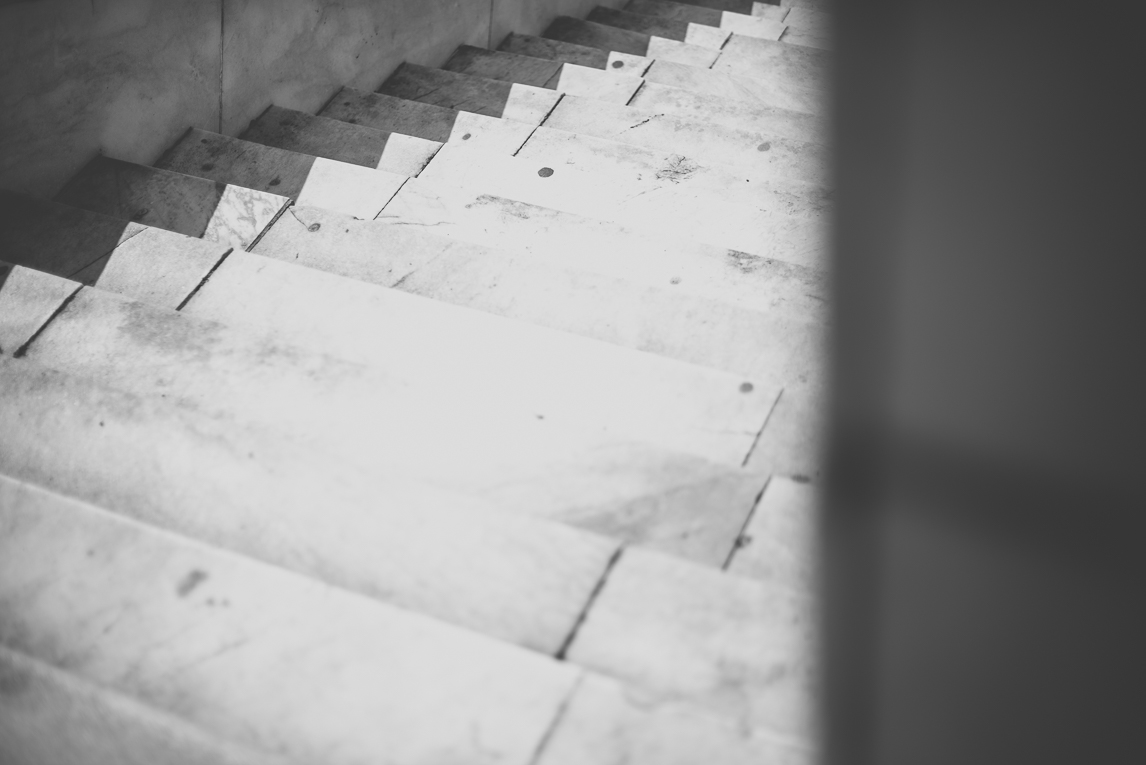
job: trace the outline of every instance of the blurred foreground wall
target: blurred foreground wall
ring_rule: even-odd
[[[1146,557],[1146,420],[1146,254],[1143,179],[1144,15],[1140,5],[880,0],[864,3],[837,2],[837,181],[836,332],[830,494],[825,517],[828,761],[834,765],[954,765],[1146,762],[1143,750],[1143,561]]]

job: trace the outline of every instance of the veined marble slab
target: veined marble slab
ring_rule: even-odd
[[[377,91],[382,94],[459,110],[536,125],[540,123],[561,97],[551,90],[467,75],[405,63],[397,69]]]
[[[597,5],[586,17],[586,21],[599,23],[639,33],[671,40],[719,51],[727,40],[730,33],[714,27],[620,11]]]
[[[114,510],[125,516],[261,560],[391,604],[546,653],[555,653],[563,644],[616,549],[617,543],[567,527],[496,510],[486,501],[421,482],[381,459],[363,463],[284,437],[284,433],[198,412],[170,389],[145,397],[29,361],[0,358],[0,427],[0,473]]]
[[[780,78],[787,81],[799,82],[811,87],[824,87],[830,72],[830,53],[813,47],[789,44],[734,34],[725,46],[720,56],[711,67],[713,71],[746,76],[759,79]]]
[[[827,93],[807,71],[803,80],[789,79],[779,73],[763,78],[750,77],[660,61],[654,63],[645,73],[646,81],[685,89],[727,102],[742,103],[765,107],[771,107],[818,115],[826,109]]]
[[[406,133],[440,142],[463,141],[496,152],[510,154],[516,152],[532,132],[534,125],[513,120],[493,118],[487,116],[381,94],[343,88],[324,108],[320,114],[334,119],[398,133]]]
[[[812,750],[788,744],[717,718],[701,705],[658,702],[654,695],[640,689],[594,673],[588,673],[579,684],[538,761],[538,765],[582,765],[587,762],[602,765],[695,765],[699,763],[718,763],[725,765],[810,765],[815,761]]]
[[[825,146],[767,134],[760,130],[740,130],[710,123],[567,95],[544,122],[547,127],[652,149],[684,154],[698,161],[740,168],[756,177],[787,178],[822,185],[831,177],[828,150]]]
[[[822,373],[806,375],[786,386],[778,402],[749,458],[747,465],[754,469],[815,482],[821,480],[824,432],[827,421],[826,379]],[[826,367],[826,359],[821,357],[816,368],[823,371]]]
[[[694,121],[716,124],[739,130],[757,130],[769,134],[806,142],[826,145],[830,143],[829,126],[826,119],[819,115],[714,96],[681,87],[646,81],[628,105],[645,112],[670,114]]]
[[[795,746],[810,747],[814,740],[812,697],[815,683],[814,610],[812,600],[780,587],[717,572],[654,553],[626,549],[611,572],[568,651],[569,660],[643,689],[668,702],[677,700],[702,707],[744,729],[776,737]]]
[[[59,202],[128,221],[132,221],[244,249],[248,249],[291,202],[285,197],[104,157],[96,157],[54,198]]]
[[[7,479],[0,479],[0,642],[45,663],[60,665],[89,683],[112,689],[244,746],[287,754],[294,760],[352,763],[384,756],[394,762],[458,761],[527,764],[581,673],[572,666],[413,613],[352,595],[293,574],[175,536]]]
[[[417,175],[441,146],[439,142],[412,135],[378,130],[370,126],[349,124],[343,121],[272,106],[253,122],[241,136],[243,140],[294,152],[365,167],[405,176]]]
[[[660,60],[670,60],[701,67],[711,67],[720,55],[720,51],[700,46],[636,32],[607,25],[560,15],[543,33],[543,37],[600,49]]]
[[[407,179],[407,175],[419,173],[432,154],[428,154],[410,173],[391,173],[234,138],[193,128],[156,163],[156,167],[287,196],[298,204],[323,207],[359,218],[372,219],[379,213]]]
[[[49,763],[56,765],[124,765],[126,752],[134,761],[182,765],[288,765],[288,761],[278,756],[245,748],[194,726],[173,714],[168,714],[55,667],[0,645],[0,675],[6,689],[0,716],[0,761],[14,765]],[[0,476],[0,486],[12,483]]]
[[[560,62],[524,55],[502,51],[493,51],[472,46],[463,45],[459,47],[441,69],[499,81],[514,82],[537,87],[545,87],[548,82],[558,75],[561,66]]]

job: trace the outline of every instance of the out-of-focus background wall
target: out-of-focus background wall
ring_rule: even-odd
[[[1087,6],[1019,0],[974,4],[937,0],[875,0],[861,3],[837,2],[836,132],[838,215],[836,228],[834,398],[830,497],[824,522],[829,755],[832,765],[1143,762],[1143,575],[1146,456],[1146,246],[1143,242],[1142,107],[1146,62],[1141,4]]]
[[[236,135],[269,104],[315,112],[343,85],[373,90],[403,61],[439,67],[460,43],[494,48],[508,32],[538,33],[559,14],[583,17],[594,5],[621,6],[625,0],[250,0],[0,0],[0,188],[49,196],[98,152],[149,164],[190,126]]]

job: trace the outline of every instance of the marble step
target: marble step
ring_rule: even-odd
[[[728,564],[727,571],[737,575],[767,581],[810,595],[817,591],[816,572],[818,528],[818,488],[812,485],[776,475],[771,479],[754,511]]]
[[[700,67],[711,67],[720,55],[720,51],[700,46],[631,31],[608,25],[561,15],[547,27],[542,37],[600,49],[609,52],[616,52],[659,60],[669,60]]]
[[[354,592],[548,654],[560,651],[619,543],[564,525],[499,510],[479,496],[468,496],[419,482],[381,460],[365,467],[272,432],[193,411],[172,395],[140,396],[78,375],[0,356],[0,379],[5,393],[0,410],[5,437],[0,443],[0,473],[105,507],[119,514],[278,566]]]
[[[511,33],[500,43],[499,50],[512,53],[597,69],[610,69],[620,73],[640,76],[652,61],[646,57],[617,52],[611,52],[597,48],[541,37]]]
[[[721,28],[722,20],[729,16],[747,16],[782,23],[790,10],[781,6],[750,2],[734,3],[724,3],[735,7],[729,8],[705,7],[700,5],[668,0],[630,0],[622,9],[627,12]]]
[[[781,20],[789,11],[776,6],[768,6],[766,10],[753,14],[744,14],[700,8],[666,0],[631,0],[624,11],[663,19],[674,24],[700,25],[734,34],[778,41],[787,31],[786,24]]]
[[[409,100],[535,125],[540,124],[560,99],[560,95],[551,90],[461,74],[433,68],[404,63],[378,89],[379,93]]]
[[[710,429],[752,427],[751,423],[736,425],[743,395],[732,396],[733,408],[723,413],[707,407],[721,398],[720,388],[734,389],[742,380],[728,380],[701,369],[579,338],[333,277],[323,280],[306,269],[247,261],[240,252],[220,266],[225,248],[159,231],[176,242],[171,251],[163,251],[163,240],[150,245],[157,253],[123,248],[114,252],[109,269],[115,290],[146,302],[157,293],[161,299],[151,304],[183,310],[184,314],[272,332],[285,344],[299,344],[328,354],[341,347],[342,356],[401,371],[396,376],[430,391],[451,380],[442,396],[466,398],[471,406],[516,408],[522,406],[545,413],[551,423],[595,423],[614,432],[688,450],[695,444],[704,456],[729,455],[736,462],[747,452],[744,444],[726,446],[703,434]],[[42,209],[24,209],[29,222],[4,227],[26,240],[63,216]],[[304,303],[325,317],[338,317],[319,323],[290,309]],[[78,210],[66,228],[74,229],[89,214]],[[253,276],[267,270],[280,272],[274,282]],[[368,336],[357,331],[359,326],[376,327]]]
[[[736,167],[746,174],[759,178],[786,178],[824,186],[830,178],[830,162],[827,146],[768,134],[758,129],[738,129],[687,118],[572,96],[565,96],[545,121],[546,127],[660,151],[682,153],[699,162]]]
[[[791,8],[786,18],[787,28],[781,38],[781,42],[827,50],[831,50],[832,24],[832,17],[830,13],[807,7]]]
[[[294,110],[271,106],[244,131],[240,138],[247,141],[294,152],[406,176],[417,175],[440,147],[439,142],[394,131],[382,131],[367,126],[350,124],[322,116],[317,116]]]
[[[94,159],[72,178],[56,197],[55,201],[126,221],[132,221],[248,250],[291,202],[287,197],[100,156]]]
[[[248,749],[206,732],[171,714],[160,712],[150,706],[0,645],[0,686],[5,690],[0,706],[0,762],[11,765],[122,765],[126,762],[147,762],[171,765],[288,765],[288,759]],[[0,492],[13,493],[13,482],[0,476]],[[45,505],[70,503],[44,494],[38,497]],[[15,488],[26,497],[35,496],[35,490]],[[2,507],[0,514],[10,515],[19,511]]]
[[[225,136],[192,128],[154,164],[159,168],[286,196],[298,204],[322,207],[359,218],[372,219],[381,211],[409,176],[419,173],[433,154],[428,156],[407,174],[374,170],[358,165]]]
[[[814,219],[825,224],[831,207],[830,196],[820,185],[781,175],[747,172],[742,168],[701,161],[678,153],[646,148],[553,128],[539,127],[515,156],[541,163],[540,167],[570,169],[593,174],[600,182],[599,202],[606,205],[646,206],[712,224],[741,210],[752,210],[773,217]],[[764,229],[788,225],[785,220],[760,220]],[[781,251],[767,254],[785,260]]]
[[[296,762],[357,763],[383,758],[392,762],[528,763],[582,673],[568,664],[410,612],[365,599],[258,562],[120,518],[98,508],[1,478],[0,527],[0,643],[41,662],[60,667],[85,682],[110,689],[239,745],[284,756]]]
[[[444,68],[461,74],[529,85],[536,69],[534,65],[516,65],[517,60],[546,64],[550,74],[540,86],[560,92],[623,104],[628,103],[643,83],[640,77],[623,75],[590,67],[534,59],[527,56],[462,46]]]
[[[830,52],[807,46],[789,44],[738,35],[732,35],[719,57],[710,68],[715,71],[761,79],[778,78],[794,82],[801,82],[810,87],[825,89],[824,83],[829,81],[831,56]]]
[[[776,386],[746,381],[742,376],[646,356],[636,359],[613,348],[569,338],[566,346],[583,358],[635,372],[631,379],[612,369],[587,368],[571,381],[531,360],[517,355],[495,336],[506,324],[482,316],[400,296],[393,302],[415,303],[427,325],[444,314],[442,329],[424,330],[430,338],[471,317],[476,327],[467,335],[476,348],[451,355],[418,341],[419,333],[383,335],[370,352],[370,363],[348,361],[290,343],[290,338],[250,332],[197,316],[197,311],[170,312],[100,290],[84,290],[41,332],[27,356],[68,371],[77,371],[144,394],[176,392],[187,405],[238,421],[267,424],[328,449],[348,449],[357,442],[372,454],[435,481],[488,482],[497,474],[631,443],[670,448],[722,464],[741,465],[777,398]],[[451,455],[466,448],[482,449],[463,466],[445,466]],[[519,325],[517,337],[533,336],[533,346],[554,335]],[[473,369],[484,353],[511,368]],[[276,411],[287,400],[309,401],[306,410]],[[228,270],[254,290],[250,272],[236,265]],[[451,439],[435,461],[432,440]],[[165,370],[160,376],[134,374],[138,366]],[[128,315],[143,328],[143,335],[122,323]],[[632,385],[645,377],[657,380],[656,387]],[[427,443],[403,449],[403,442],[415,437]],[[519,433],[514,444],[497,434]],[[83,348],[101,349],[98,358],[83,352]],[[308,273],[300,270],[293,276],[304,284]],[[583,386],[581,398],[566,392]]]
[[[503,51],[495,51],[468,45],[460,45],[441,68],[445,70],[501,81],[518,83],[535,87],[545,87],[558,76],[561,66],[560,62]]]
[[[575,227],[550,224],[539,237],[526,229],[507,226],[515,237],[527,241],[511,250],[499,249],[489,230],[478,230],[475,219],[458,216],[468,227],[451,221],[424,223],[415,213],[346,225],[354,241],[342,246],[336,237],[305,237],[306,229],[329,218],[322,210],[302,210],[298,226],[285,219],[259,249],[267,256],[322,268],[336,268],[341,275],[395,282],[402,291],[716,369],[734,372],[769,385],[786,387],[821,374],[825,336],[822,308],[817,314],[814,288],[822,284],[807,273],[759,260],[764,277],[752,281],[764,285],[776,308],[767,312],[747,310],[716,300],[673,290],[682,279],[674,275],[661,286],[650,286],[635,279],[611,276],[568,264],[561,241],[547,248],[564,231]],[[407,262],[385,273],[368,273],[378,265],[364,260],[372,252],[382,252],[388,265],[405,253]],[[430,236],[407,233],[430,225],[439,230]],[[598,231],[597,241],[627,238]],[[415,208],[419,199],[403,200],[403,209]],[[503,202],[513,212],[525,212],[525,207]],[[673,272],[672,264],[664,264],[655,273]],[[797,292],[799,284],[809,284],[809,294]],[[480,204],[496,204],[483,195]],[[778,416],[773,409],[768,424]]]
[[[757,129],[767,134],[812,143],[826,145],[830,142],[829,135],[830,128],[824,116],[772,106],[759,105],[745,100],[733,100],[685,88],[645,80],[644,84],[627,105],[642,111],[672,115],[695,121],[702,121],[739,130]]]
[[[827,110],[828,93],[821,85],[824,76],[822,72],[806,69],[797,73],[777,72],[769,76],[761,78],[657,61],[647,69],[643,78],[648,82],[681,88],[731,103],[741,103],[801,112],[819,116]]]
[[[232,248],[228,246],[192,238],[166,230],[129,222],[70,206],[0,191],[0,249],[11,263],[117,293],[136,296],[151,304],[174,309],[180,306]],[[32,279],[51,295],[62,289],[70,294],[80,285],[62,286],[58,280],[41,278],[34,272],[2,266],[7,279]],[[0,334],[0,352],[15,352],[31,333],[18,340]],[[26,320],[39,326],[49,317],[40,314],[35,301],[30,301]],[[8,287],[11,294],[38,294],[29,283],[27,288]]]
[[[723,765],[812,765],[816,760],[812,750],[732,723],[713,715],[705,707],[675,700],[669,701],[654,699],[647,691],[589,672],[573,694],[537,761],[537,765],[583,765],[587,763],[612,763],[630,765],[695,765],[699,763],[719,763]]]
[[[386,225],[396,228],[421,229],[427,234],[426,244],[436,255],[449,238],[482,245],[487,249],[475,251],[473,256],[509,263],[521,261],[517,267],[541,266],[575,272],[577,281],[602,292],[609,281],[619,284],[610,293],[628,284],[634,302],[610,304],[609,314],[628,317],[641,293],[658,305],[664,302],[666,315],[675,309],[698,318],[712,312],[690,332],[680,333],[687,338],[704,326],[736,322],[717,305],[701,310],[702,304],[724,304],[732,309],[824,325],[826,319],[827,281],[823,271],[637,229],[627,224],[610,222],[496,196],[481,190],[411,179],[374,223],[358,222],[344,226],[355,236]],[[284,217],[254,251],[258,254],[281,250],[283,258],[306,241],[299,233],[282,240],[286,232],[298,232],[301,226]],[[655,330],[655,321],[637,333],[659,347],[674,347],[668,336]],[[744,369],[713,363],[719,357],[724,364],[736,361],[737,353],[723,357],[701,355],[688,360],[719,368]],[[630,318],[603,322],[611,330],[645,325]],[[674,309],[668,307],[686,296],[704,299],[686,311],[682,302]],[[325,224],[319,232],[333,258],[334,236],[322,233],[331,227]],[[754,367],[756,355],[741,349],[739,362]],[[308,223],[316,213],[298,207],[295,218]],[[411,270],[394,269],[392,280],[401,281]],[[698,351],[711,350],[721,343],[703,343]],[[551,307],[558,312],[566,305],[562,302]],[[396,236],[379,232],[377,237]]]
[[[356,90],[343,87],[319,114],[333,119],[382,130],[409,134],[443,143],[451,141],[472,141],[474,145],[500,153],[512,154],[517,151],[533,131],[535,125],[514,120],[500,119],[393,96]]]
[[[598,5],[586,17],[586,21],[612,26],[617,28],[719,51],[727,40],[731,33],[717,28],[615,10]],[[777,39],[782,29],[781,24],[776,33]]]
[[[604,189],[593,171],[538,161],[531,156],[504,157],[447,145],[422,175],[438,187],[466,189],[630,226],[635,230],[667,235],[814,268],[825,268],[828,254],[825,238],[827,231],[823,222],[807,217],[778,215],[737,199],[736,193],[695,195],[687,189],[675,195],[671,181],[651,188],[661,191],[638,196],[625,194],[625,188]],[[668,171],[685,173],[692,167],[684,157],[668,165]]]
[[[626,549],[612,569],[566,654],[572,662],[643,690],[663,708],[672,708],[673,702],[698,705],[744,730],[763,733],[793,748],[811,749],[814,737],[812,696],[815,688],[815,600],[768,581],[753,580],[707,569],[654,553]]]

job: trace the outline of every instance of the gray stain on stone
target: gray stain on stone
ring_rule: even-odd
[[[548,167],[544,167],[538,171],[538,175],[543,178],[551,177],[554,173],[553,169]]]
[[[201,570],[196,569],[191,571],[182,579],[177,588],[177,592],[180,597],[184,598],[189,595],[208,578],[208,574]]]

